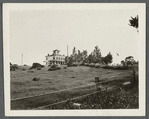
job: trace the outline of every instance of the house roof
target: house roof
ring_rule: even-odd
[[[61,50],[56,49],[54,50],[53,50],[53,53],[54,54],[50,55],[49,54],[46,56],[44,57],[55,56],[65,56],[60,54],[59,54],[60,51]],[[58,51],[59,51],[59,52],[57,53],[55,53],[54,51]]]
[[[44,57],[55,56],[63,56],[65,55],[55,54],[51,54],[53,55],[48,55]]]
[[[52,50],[55,51],[61,51],[57,49],[54,49],[56,50]]]

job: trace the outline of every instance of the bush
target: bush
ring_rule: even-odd
[[[23,71],[27,70],[23,68],[22,71]]]
[[[92,63],[88,65],[91,67],[95,67],[95,65],[96,64]]]
[[[41,79],[39,78],[34,77],[32,80],[35,81],[39,81]]]
[[[32,67],[29,69],[35,69],[39,67],[41,68],[45,66],[43,65],[42,65],[39,63],[33,63]]]
[[[30,73],[34,73],[34,71],[27,71]]]
[[[102,68],[106,69],[112,69],[114,67],[110,66],[107,65]]]
[[[41,70],[40,66],[39,68],[38,66],[37,70]]]
[[[99,68],[100,66],[99,62],[98,64],[97,62],[95,65],[95,68]]]
[[[67,67],[64,67],[64,69],[67,69]]]
[[[59,65],[55,64],[53,64],[48,70],[48,71],[52,71],[56,70],[61,69]]]
[[[48,71],[54,71],[60,69],[58,68],[49,68]]]
[[[14,65],[10,65],[10,71],[16,71],[14,70],[18,69],[18,65],[16,64],[12,64]]]
[[[120,70],[125,70],[129,69],[128,66],[114,66],[104,65],[106,66],[101,66],[102,68],[107,69]]]
[[[50,67],[53,68],[57,68],[59,66],[56,64],[54,64]]]
[[[77,67],[77,64],[72,64],[73,67]]]
[[[78,65],[83,66],[86,64],[82,63]]]
[[[70,67],[77,67],[77,64],[72,64],[68,63],[67,66]]]
[[[87,63],[85,63],[85,66],[89,66],[89,64]]]
[[[112,68],[115,70],[128,70],[129,69],[128,66],[117,66]]]
[[[15,71],[16,69],[12,64],[10,67],[10,71]]]

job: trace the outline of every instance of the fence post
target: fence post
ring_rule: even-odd
[[[97,76],[95,78],[96,88],[97,92],[99,89],[99,77]]]
[[[136,81],[135,74],[135,69],[133,65],[133,83],[137,82]]]

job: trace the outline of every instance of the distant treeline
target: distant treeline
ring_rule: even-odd
[[[88,54],[87,50],[83,50],[83,52],[79,51],[81,50],[76,50],[76,49],[74,46],[72,53],[69,57],[67,56],[65,57],[65,61],[66,63],[71,65],[72,64],[76,64],[95,63],[103,64],[107,65],[112,63],[113,59],[113,57],[111,53],[110,52],[105,56],[103,57],[101,54],[101,52],[98,46],[95,46],[94,50],[88,55]],[[123,66],[130,65],[137,63],[139,63],[134,60],[133,56],[129,56],[127,57],[123,60],[120,62]],[[117,55],[119,55],[118,53]]]
[[[95,48],[88,56],[88,54],[87,50],[83,50],[83,52],[80,52],[80,50],[76,51],[76,49],[74,46],[72,53],[68,58],[68,55],[65,59],[65,62],[69,64],[78,63],[82,64],[87,63],[100,63],[107,64],[112,63],[112,58],[113,60],[112,54],[110,52],[106,55],[108,56],[102,57],[101,52],[98,46],[95,46]]]

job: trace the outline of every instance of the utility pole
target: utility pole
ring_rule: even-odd
[[[68,58],[69,60],[68,55],[68,44],[67,47],[67,64],[68,62]]]
[[[22,53],[21,64],[23,67],[23,55]]]
[[[68,56],[68,44],[67,46],[67,58]]]

